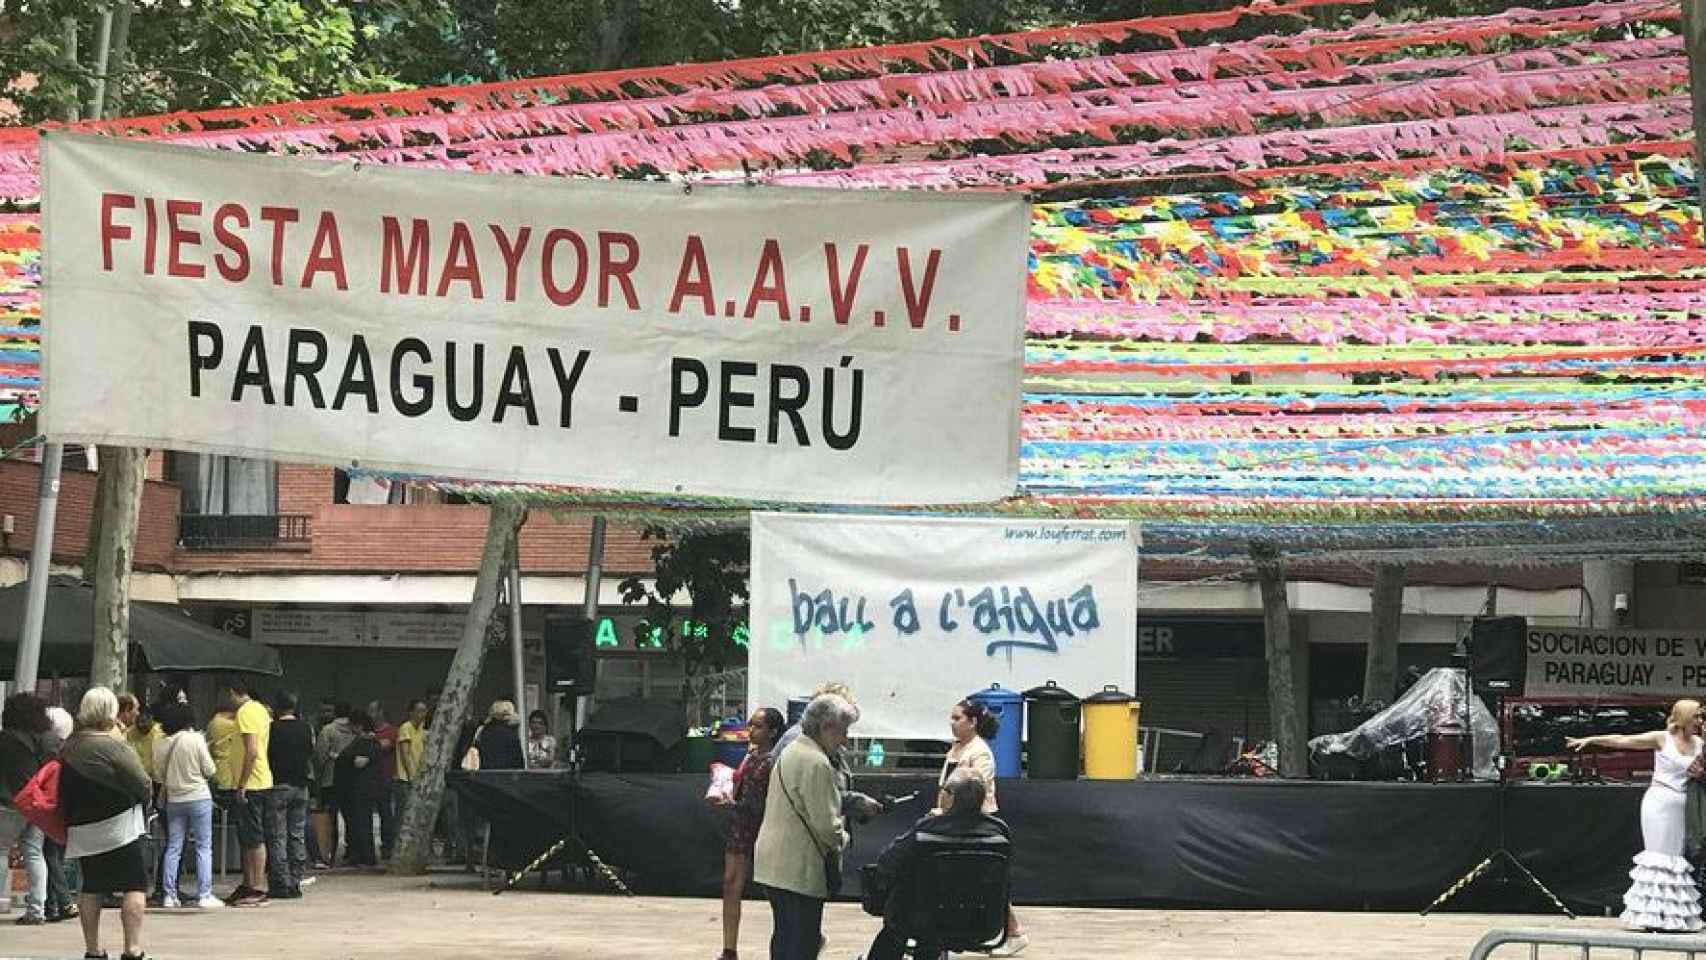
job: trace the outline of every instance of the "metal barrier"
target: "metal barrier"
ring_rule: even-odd
[[[1529,960],[1539,960],[1541,946],[1571,947],[1579,949],[1582,960],[1591,960],[1595,948],[1629,954],[1638,960],[1649,953],[1692,958],[1706,956],[1706,936],[1644,933],[1613,930],[1597,930],[1532,929],[1528,930],[1493,930],[1484,935],[1470,953],[1469,960],[1488,960],[1498,947],[1527,945]]]

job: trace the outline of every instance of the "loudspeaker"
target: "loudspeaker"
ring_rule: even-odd
[[[554,614],[546,616],[543,633],[547,689],[552,692],[569,694],[575,696],[591,696],[596,678],[596,666],[594,654],[595,622],[579,615]]]
[[[1491,693],[1503,697],[1523,696],[1526,672],[1526,618],[1514,616],[1496,617],[1476,617],[1472,623],[1467,645],[1474,687],[1477,693]]]

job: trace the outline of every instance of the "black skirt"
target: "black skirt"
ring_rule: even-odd
[[[88,894],[121,894],[131,892],[146,892],[149,888],[147,873],[146,841],[141,837],[124,846],[101,854],[83,857],[79,860],[82,877],[82,892]]]

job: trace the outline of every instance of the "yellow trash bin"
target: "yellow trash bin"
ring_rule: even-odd
[[[1138,773],[1138,734],[1140,703],[1131,695],[1120,691],[1116,685],[1106,685],[1102,691],[1087,698],[1083,704],[1084,742],[1084,774],[1089,779],[1112,780],[1136,780]]]

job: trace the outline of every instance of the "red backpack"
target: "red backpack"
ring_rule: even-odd
[[[49,758],[13,798],[12,803],[27,822],[40,829],[50,838],[62,845],[66,842],[67,826],[60,808],[60,786],[61,761],[57,758]]]

